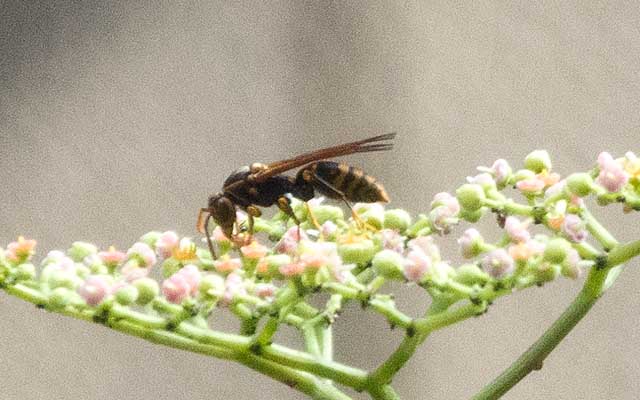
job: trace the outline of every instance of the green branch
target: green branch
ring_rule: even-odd
[[[603,268],[593,267],[588,276],[583,288],[575,299],[570,305],[552,325],[535,343],[498,377],[474,396],[474,400],[494,399],[498,398],[504,394],[532,371],[541,369],[546,358],[551,352],[569,333],[587,313],[601,296],[613,283],[619,272],[619,268],[626,262],[632,258],[640,255],[640,240],[621,245],[617,245],[609,252],[606,263]]]

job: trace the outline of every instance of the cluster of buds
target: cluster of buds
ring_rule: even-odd
[[[347,218],[341,208],[313,200],[307,207],[294,199],[292,205],[302,224],[296,227],[281,211],[269,219],[257,217],[252,241],[238,249],[217,226],[211,238],[219,251],[216,259],[200,244],[171,232],[149,232],[124,252],[112,248],[101,251],[91,243],[75,242],[66,252],[52,251],[42,260],[40,273],[31,262],[36,241],[20,238],[0,251],[0,278],[4,285],[22,282],[48,296],[50,308],[92,308],[114,303],[129,306],[189,305],[191,309],[209,313],[217,307],[226,307],[241,316],[259,316],[285,309],[287,304],[318,291],[337,293],[346,298],[371,299],[386,281],[398,280],[422,286],[433,296],[490,300],[499,293],[541,284],[561,276],[576,278],[595,262],[585,250],[588,234],[583,198],[594,194],[599,204],[623,203],[625,211],[640,210],[640,161],[632,152],[617,160],[607,153],[600,154],[595,168],[590,173],[575,173],[564,178],[553,170],[549,156],[545,151],[534,151],[526,157],[523,168],[515,170],[504,160],[497,160],[489,167],[483,167],[453,193],[439,193],[431,200],[429,212],[413,218],[403,209],[385,209],[381,204],[359,204],[354,207],[359,221]],[[486,239],[476,228],[469,228],[456,235],[464,262],[457,266],[442,257],[434,238],[450,234],[462,222],[473,223],[493,212],[503,233],[493,240]],[[504,194],[508,190],[515,190],[525,200],[520,203]],[[292,284],[296,289],[296,296],[290,296]],[[534,227],[546,227],[535,234]]]

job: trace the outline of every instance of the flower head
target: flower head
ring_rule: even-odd
[[[620,163],[619,163],[607,152],[602,152],[598,157],[598,163],[601,171],[596,179],[596,182],[610,192],[617,192],[621,190],[628,181],[629,177],[627,173]]]
[[[238,258],[231,258],[227,255],[222,255],[219,259],[214,261],[214,266],[217,271],[221,273],[228,273],[236,270],[242,267],[242,261]]]
[[[576,242],[580,242],[585,240],[588,235],[586,230],[584,221],[578,216],[573,214],[566,215],[562,224],[561,228],[563,232],[571,241]]]
[[[197,249],[195,243],[189,238],[184,238],[180,240],[180,241],[178,246],[173,249],[172,253],[172,257],[180,261],[188,261],[196,259],[196,251]]]
[[[308,239],[308,237],[304,231],[297,226],[293,226],[287,230],[278,243],[275,247],[276,251],[280,253],[293,253],[297,249],[299,241]]]
[[[127,255],[130,260],[134,259],[138,262],[140,267],[148,267],[152,266],[156,263],[157,259],[154,251],[148,244],[141,242],[137,242],[127,251]]]
[[[531,235],[528,229],[530,222],[529,220],[521,221],[516,217],[512,216],[508,216],[505,221],[504,228],[507,234],[513,242],[525,242],[530,239]]]
[[[268,248],[254,240],[249,244],[241,247],[240,250],[243,256],[249,259],[259,259],[265,256],[268,252]]]
[[[514,260],[505,249],[501,248],[493,250],[486,254],[482,261],[482,266],[489,274],[495,278],[500,279],[514,271]]]
[[[473,228],[469,228],[464,231],[462,236],[458,239],[458,243],[460,246],[462,254],[464,258],[472,258],[479,254],[480,250],[479,245],[482,243],[483,239],[480,233],[477,229]]]
[[[102,302],[111,292],[111,282],[106,276],[100,275],[92,275],[86,278],[77,290],[78,294],[83,298],[88,305],[95,306]]]
[[[19,236],[17,241],[12,242],[8,244],[5,254],[6,257],[9,261],[17,263],[26,261],[32,257],[34,253],[34,249],[36,245],[36,241],[31,239],[26,239],[22,236]]]
[[[413,282],[420,282],[429,271],[431,269],[433,261],[429,256],[419,249],[415,248],[409,251],[406,257],[404,265],[404,270],[403,272],[406,279]]]
[[[493,164],[490,170],[495,180],[496,184],[500,186],[505,185],[512,174],[512,169],[506,160],[502,159],[497,159]]]
[[[155,244],[156,248],[156,251],[160,257],[165,258],[171,257],[172,253],[179,243],[179,238],[177,234],[173,231],[166,231],[160,235]]]
[[[102,251],[98,253],[98,257],[102,260],[103,263],[109,266],[116,266],[126,259],[127,256],[128,255],[120,251],[117,251],[114,246],[110,246],[107,251]]]
[[[198,268],[194,265],[190,264],[179,270],[163,282],[162,287],[162,292],[164,295],[170,302],[178,304],[180,303],[190,296],[193,296],[197,293],[201,278],[201,274]]]

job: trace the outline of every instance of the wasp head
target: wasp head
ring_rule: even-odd
[[[208,210],[211,216],[220,227],[225,235],[230,239],[232,238],[234,224],[236,221],[236,208],[231,199],[222,193],[218,193],[209,197],[208,206]]]

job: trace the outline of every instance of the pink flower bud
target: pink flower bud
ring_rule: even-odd
[[[118,251],[111,245],[107,251],[103,251],[98,253],[98,257],[107,265],[114,266],[114,267],[124,261],[127,256],[125,253]]]
[[[610,192],[618,192],[625,186],[628,181],[629,177],[627,173],[619,163],[607,152],[602,152],[598,157],[598,163],[601,171],[596,179],[596,182]]]
[[[190,294],[194,295],[197,293],[200,282],[202,276],[200,271],[197,266],[192,264],[188,264],[176,272],[180,276],[185,279],[190,288]]]
[[[78,294],[83,298],[88,305],[95,306],[102,302],[111,292],[111,285],[107,277],[100,275],[93,275],[88,277],[80,286],[77,290]]]
[[[272,284],[266,283],[258,283],[255,287],[255,293],[258,297],[271,300],[274,296],[276,291],[276,287]]]
[[[516,184],[516,188],[524,193],[529,194],[533,194],[538,193],[542,191],[546,185],[544,181],[536,176],[534,177],[518,181]]]
[[[290,277],[300,275],[305,271],[306,264],[300,261],[295,262],[283,265],[279,268],[280,273],[286,277]]]
[[[275,247],[275,250],[280,253],[285,253],[290,254],[296,251],[298,244],[301,240],[307,240],[308,237],[304,231],[296,226],[293,226],[287,230],[281,239]]]
[[[482,237],[480,233],[477,229],[473,228],[468,228],[458,240],[459,246],[460,244],[462,254],[464,258],[472,258],[479,254],[478,244],[483,241]]]
[[[497,184],[500,185],[505,184],[507,180],[508,180],[512,173],[512,169],[506,160],[502,159],[497,159],[493,164],[491,168],[491,172],[493,175]]]
[[[160,235],[155,244],[158,255],[163,258],[167,258],[171,257],[173,251],[178,245],[179,241],[179,237],[175,232],[171,231],[166,231]]]
[[[482,266],[490,275],[497,279],[501,279],[511,273],[514,269],[514,260],[502,247],[489,252],[482,260]]]
[[[585,240],[589,233],[586,231],[584,222],[580,218],[580,217],[574,214],[569,214],[565,216],[565,217],[561,227],[563,232],[571,241],[576,242],[580,242]]]
[[[431,208],[434,209],[438,207],[443,206],[447,209],[448,213],[447,214],[452,217],[457,215],[460,210],[460,205],[457,198],[446,192],[440,192],[435,195],[431,204]]]
[[[137,242],[127,251],[127,255],[130,259],[135,258],[139,262],[141,267],[150,267],[154,265],[157,261],[155,253],[148,244],[141,242]]]
[[[432,259],[419,249],[413,249],[407,254],[404,266],[404,270],[403,272],[406,279],[413,282],[419,282],[422,280],[426,273],[428,273],[432,266]]]
[[[228,273],[236,270],[242,267],[242,261],[238,258],[230,258],[225,255],[219,258],[219,259],[214,261],[214,266],[218,272],[223,273]]]
[[[22,236],[19,236],[17,241],[12,242],[8,244],[7,249],[5,253],[6,258],[10,261],[14,263],[23,262],[31,258],[34,253],[34,249],[36,245],[36,241],[31,239],[26,239]]]
[[[179,304],[190,296],[191,287],[187,281],[184,277],[176,273],[167,279],[163,281],[162,286],[162,292],[166,299],[171,302],[175,304]]]
[[[404,250],[404,238],[396,230],[392,229],[384,229],[380,231],[380,236],[382,240],[382,245],[383,249],[387,249],[392,250],[398,253],[402,253]]]
[[[260,244],[254,240],[249,245],[241,246],[240,250],[243,256],[249,259],[259,259],[263,257],[267,254],[268,250],[266,246]]]
[[[508,216],[505,221],[504,229],[513,242],[525,242],[529,240],[531,236],[528,230],[529,225],[531,221],[521,221],[516,217],[512,216]]]

